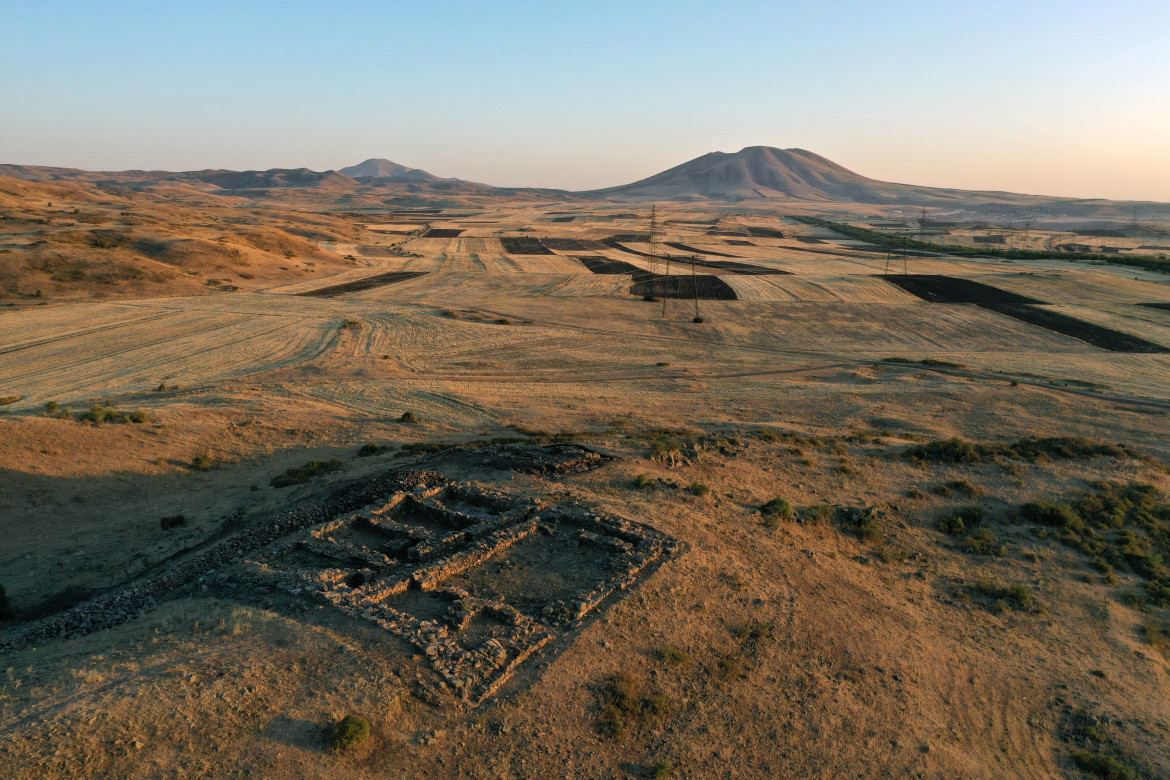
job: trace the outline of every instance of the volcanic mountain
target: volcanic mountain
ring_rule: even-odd
[[[809,201],[871,203],[909,203],[931,205],[970,203],[972,197],[1002,203],[1031,202],[1035,197],[1001,192],[977,192],[891,183],[868,178],[807,150],[752,146],[735,153],[711,152],[650,177],[630,184],[582,193],[596,197],[619,201],[680,200],[714,200],[735,201],[779,198]]]
[[[383,158],[370,158],[359,164],[340,169],[339,173],[360,181],[377,180],[388,182],[419,183],[444,182],[460,182],[460,179],[438,177],[424,170],[407,167]]]

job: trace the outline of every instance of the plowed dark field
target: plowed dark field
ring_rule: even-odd
[[[605,249],[605,245],[599,241],[574,239],[568,238],[542,238],[540,240],[543,245],[549,249],[553,250],[574,252],[589,251],[599,251]]]
[[[928,302],[941,303],[1014,304],[1040,304],[1044,302],[967,279],[936,275],[885,275],[881,278]]]
[[[1057,332],[1113,352],[1146,353],[1170,353],[1170,349],[1142,338],[1101,326],[1083,321],[1070,316],[1036,306],[1011,304],[977,304],[984,308],[1051,331]]]
[[[679,250],[685,252],[712,256],[727,257],[737,257],[737,256],[706,249],[702,249],[679,242],[665,242],[665,245]]]
[[[344,294],[397,283],[425,275],[426,272],[412,271],[393,271],[345,283],[300,293],[296,295],[308,297],[333,297]]]
[[[636,283],[629,288],[632,294],[640,296],[651,295],[658,298],[670,298],[716,300],[738,300],[736,292],[719,277],[708,275],[695,276],[687,275],[674,275],[668,276],[656,275]]]
[[[648,274],[645,270],[624,261],[616,260],[603,256],[575,256],[574,258],[587,267],[592,273],[608,275],[627,274],[633,275]]]
[[[539,239],[528,237],[504,237],[500,239],[504,247],[506,253],[510,254],[525,255],[552,255],[554,253],[544,246]]]

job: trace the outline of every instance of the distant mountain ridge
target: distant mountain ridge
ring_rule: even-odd
[[[334,171],[316,172],[307,168],[234,171],[220,169],[179,172],[133,170],[114,172],[88,171],[72,168],[0,164],[0,176],[31,181],[79,181],[99,185],[122,185],[132,188],[181,185],[211,194],[296,197],[298,190],[348,197],[362,194],[372,197],[383,191],[394,197],[454,199],[487,199],[514,196],[570,201],[602,200],[614,202],[691,201],[800,201],[810,203],[849,203],[994,211],[1000,209],[1055,209],[1072,217],[1121,213],[1117,210],[1136,206],[1170,215],[1170,205],[1144,202],[1085,199],[930,187],[887,182],[865,177],[808,150],[750,146],[734,153],[711,152],[631,184],[578,192],[540,188],[497,187],[456,178],[444,178],[379,157]]]

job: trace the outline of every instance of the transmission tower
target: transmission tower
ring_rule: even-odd
[[[648,244],[648,260],[652,274],[658,275],[658,263],[660,251],[659,242],[659,226],[656,211],[656,205],[652,205],[650,218]]]

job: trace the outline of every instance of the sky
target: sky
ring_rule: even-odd
[[[103,170],[303,167],[328,171],[378,156],[435,173],[498,185],[587,189],[628,183],[706,153],[760,145],[808,149],[871,178],[915,184],[1081,197],[1170,201],[1170,3],[1166,0],[1013,0],[936,0],[706,1],[664,0],[346,2],[161,2],[5,0],[0,15],[0,162]]]

